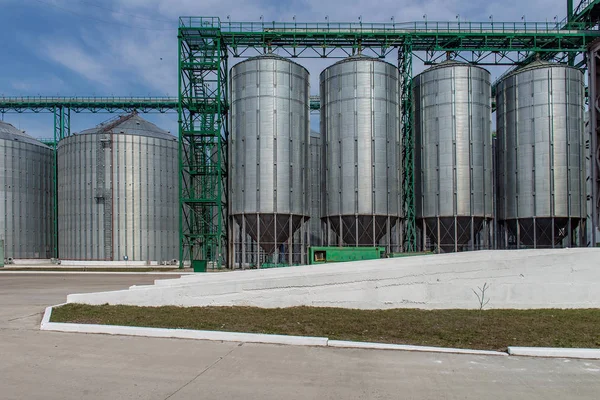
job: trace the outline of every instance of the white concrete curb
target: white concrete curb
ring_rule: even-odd
[[[382,343],[360,342],[346,341],[328,340],[328,347],[349,348],[371,349],[388,350],[396,350],[409,351],[428,352],[447,353],[460,354],[483,355],[494,356],[506,356],[509,354],[502,352],[466,349],[448,348],[423,346],[388,344]]]
[[[328,338],[262,334],[231,332],[155,328],[85,324],[63,323],[57,323],[49,322],[53,307],[47,307],[44,314],[40,329],[46,331],[72,332],[85,333],[118,335],[152,337],[189,339],[219,341],[275,344],[305,346],[327,346]]]
[[[65,323],[56,323],[50,322],[53,307],[59,307],[68,303],[46,307],[39,330],[62,332],[117,335],[203,340],[288,345],[345,348],[427,352],[492,356],[516,356],[600,359],[600,349],[533,348],[529,347],[508,347],[508,353],[492,351],[450,348],[423,346],[388,344],[383,343],[361,342],[330,340],[324,337],[314,337],[279,335],[232,332],[138,327],[107,325]]]
[[[542,357],[551,358],[568,358],[591,359],[600,359],[600,349],[570,348],[555,348],[521,347],[508,347],[508,354],[516,356]]]

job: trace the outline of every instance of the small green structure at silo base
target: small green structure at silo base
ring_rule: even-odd
[[[207,264],[208,264],[207,260],[192,260],[191,265],[192,268],[194,272],[198,273],[203,272],[207,272]]]
[[[309,247],[309,264],[320,264],[336,262],[342,262],[379,259],[386,257],[386,247]]]

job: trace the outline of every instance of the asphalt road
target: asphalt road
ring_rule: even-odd
[[[145,338],[42,332],[38,329],[44,307],[65,301],[67,293],[119,289],[134,284],[151,283],[158,276],[146,275],[37,274],[17,275],[0,273],[0,399],[15,399],[330,399],[598,399],[600,391],[600,361],[474,356],[386,351],[299,347]]]

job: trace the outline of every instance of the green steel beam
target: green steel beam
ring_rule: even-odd
[[[176,111],[178,107],[178,99],[170,97],[57,97],[0,97],[0,113],[15,112],[19,113],[26,112],[55,112],[55,108],[65,108],[77,113],[82,112],[89,112],[93,113],[102,112],[130,112],[134,111],[145,112],[163,112]]]
[[[318,96],[310,96],[310,110],[315,110],[313,111],[320,110],[320,96],[316,95]]]
[[[433,63],[444,59],[449,51],[455,58],[481,65],[514,65],[537,53],[553,53],[581,54],[593,39],[600,36],[599,31],[584,31],[585,23],[573,22],[564,30],[559,23],[517,22],[442,22],[376,23],[288,23],[222,22],[214,17],[214,23],[209,29],[221,30],[223,40],[234,57],[246,57],[269,52],[275,52],[283,56],[295,58],[342,58],[360,51],[365,54],[383,58],[410,40],[414,54],[423,53],[422,58],[427,63]],[[180,31],[185,32],[190,38],[199,37],[207,28],[202,26],[201,17],[185,17],[180,19]],[[194,47],[194,40],[190,39],[190,46]]]

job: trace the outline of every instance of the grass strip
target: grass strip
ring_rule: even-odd
[[[271,309],[248,307],[192,307],[188,308],[168,306],[152,307],[68,304],[53,310],[51,321],[77,323],[226,331],[325,337],[329,339],[463,348],[505,351],[508,346],[564,347],[571,348],[600,348],[600,309],[561,310],[557,309],[527,310],[421,310],[417,309],[361,310],[334,308],[302,307]]]

